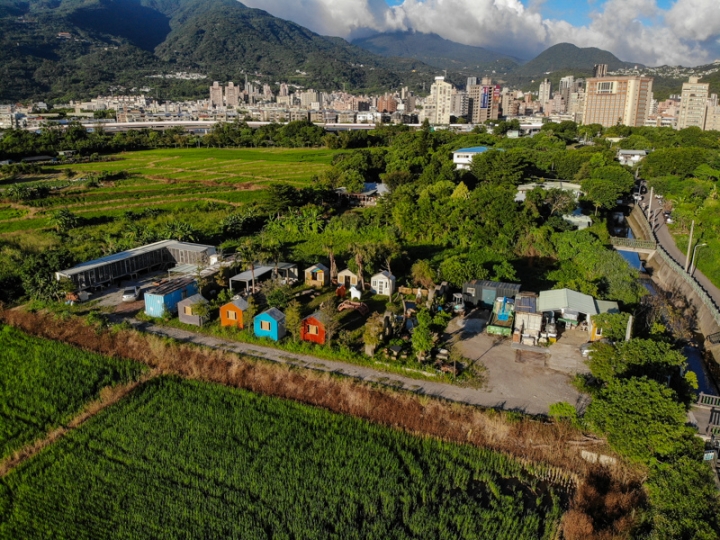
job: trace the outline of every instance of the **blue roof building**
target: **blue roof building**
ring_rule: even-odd
[[[491,148],[483,146],[463,148],[453,152],[453,160],[457,170],[469,170],[471,166],[474,156],[491,150]]]
[[[286,333],[285,319],[285,315],[276,308],[271,308],[256,316],[253,321],[255,335],[259,337],[267,337],[277,342],[284,337]]]
[[[145,302],[145,312],[148,316],[155,317],[164,317],[165,315],[177,313],[178,308],[178,303],[185,299],[198,293],[198,287],[196,281],[192,278],[186,277],[169,281],[164,283],[152,290],[146,292],[144,296]]]

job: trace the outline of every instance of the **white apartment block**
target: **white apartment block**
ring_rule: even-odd
[[[678,129],[683,129],[689,127],[698,127],[705,130],[708,98],[709,96],[709,83],[699,83],[699,77],[690,77],[688,82],[683,84],[677,125]]]

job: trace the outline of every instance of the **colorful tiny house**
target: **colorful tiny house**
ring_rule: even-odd
[[[244,329],[243,317],[244,313],[247,309],[248,305],[246,300],[242,298],[236,298],[221,307],[219,311],[220,315],[221,326],[225,327],[230,326],[240,329]]]
[[[148,316],[155,317],[163,317],[177,312],[178,303],[187,298],[198,293],[198,287],[196,281],[192,278],[185,277],[166,282],[151,290],[146,292],[144,296],[145,304],[145,312]]]
[[[178,315],[180,322],[187,324],[198,326],[202,326],[207,320],[207,315],[203,314],[208,310],[206,308],[202,313],[198,313],[198,305],[205,305],[209,302],[200,294],[196,294],[178,302]]]
[[[323,345],[326,341],[326,332],[325,328],[326,320],[323,314],[319,312],[316,312],[302,320],[301,325],[300,334],[302,340]]]
[[[312,287],[319,287],[321,288],[329,285],[330,281],[330,273],[328,268],[321,264],[317,264],[305,270],[305,283]]]
[[[253,322],[255,335],[259,337],[266,337],[278,341],[284,337],[286,333],[285,315],[276,308],[271,308],[256,316]]]
[[[356,286],[359,284],[359,280],[358,275],[348,269],[345,269],[338,273],[338,285],[345,286],[348,291],[352,286]]]
[[[371,277],[371,291],[376,295],[391,297],[395,290],[395,277],[387,271],[383,271]]]

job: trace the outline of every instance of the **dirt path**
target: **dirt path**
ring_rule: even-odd
[[[101,391],[98,399],[86,404],[81,412],[64,425],[52,430],[43,437],[18,450],[12,455],[0,461],[0,478],[4,477],[24,462],[40,452],[45,448],[61,439],[67,434],[81,426],[90,419],[106,408],[118,402],[131,392],[151,379],[160,375],[160,370],[149,370],[136,381],[122,385],[104,387]]]
[[[251,356],[297,367],[338,374],[365,381],[472,405],[516,411],[536,415],[547,415],[551,404],[561,399],[552,393],[520,394],[506,392],[503,387],[493,386],[489,390],[461,387],[453,384],[416,379],[364,366],[338,361],[325,360],[309,355],[293,353],[265,346],[226,340],[189,331],[142,322],[135,319],[128,320],[138,330],[161,336],[169,337],[180,341],[204,346],[223,351]]]

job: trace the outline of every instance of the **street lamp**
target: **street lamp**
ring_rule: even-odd
[[[691,262],[689,275],[692,276],[694,272],[695,268],[695,262],[697,250],[700,246],[701,247],[707,246],[707,243],[703,243],[701,244],[697,244],[694,249],[693,252],[692,262]]]

